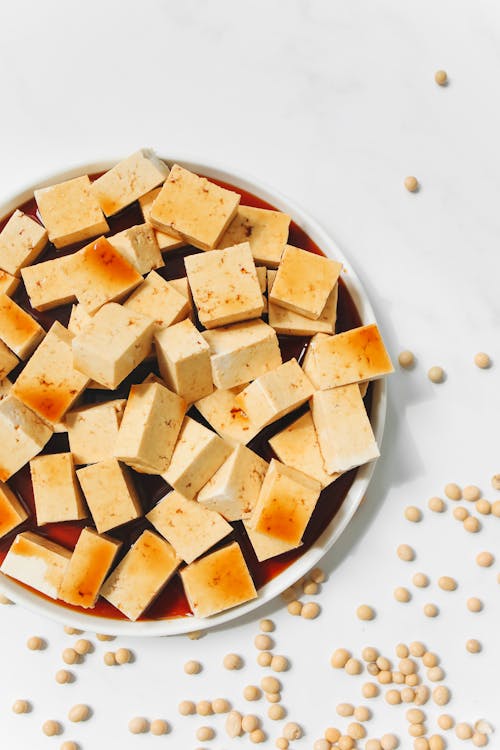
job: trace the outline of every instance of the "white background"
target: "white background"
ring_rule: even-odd
[[[489,499],[496,499],[489,477],[500,470],[498,392],[500,288],[499,138],[500,10],[494,0],[349,0],[216,1],[26,2],[3,4],[0,28],[0,92],[2,105],[0,151],[0,201],[51,172],[86,161],[123,156],[145,145],[164,153],[245,170],[289,195],[321,222],[344,249],[367,288],[392,355],[407,347],[416,351],[419,366],[411,373],[398,371],[390,380],[389,413],[383,452],[367,500],[340,541],[324,560],[329,579],[321,593],[322,616],[312,623],[290,617],[278,601],[246,620],[191,643],[186,637],[131,641],[136,663],[112,670],[101,663],[106,643],[74,670],[77,680],[70,686],[55,685],[54,673],[61,665],[61,649],[73,641],[60,627],[15,607],[1,607],[0,725],[9,750],[58,748],[63,739],[76,739],[82,748],[196,748],[195,728],[203,723],[220,726],[218,721],[179,717],[175,709],[179,699],[226,696],[239,708],[265,715],[266,703],[244,705],[240,689],[261,678],[252,643],[261,613],[276,619],[276,652],[290,656],[293,666],[284,676],[283,704],[308,733],[296,746],[310,748],[326,726],[347,724],[334,713],[339,700],[361,704],[360,686],[367,677],[348,677],[329,668],[329,654],[340,645],[356,651],[371,643],[392,657],[396,642],[420,639],[439,653],[454,697],[448,709],[459,720],[473,721],[484,716],[500,726],[498,678],[499,564],[484,570],[473,563],[477,551],[498,551],[500,520],[488,516],[479,535],[467,534],[448,511],[440,517],[425,510],[422,524],[408,524],[402,513],[408,503],[422,506],[449,481],[478,484]],[[399,732],[403,748],[412,748],[401,707],[389,707],[381,698],[371,702],[374,716],[367,729],[371,738],[392,730]],[[168,718],[174,729],[168,737],[129,736],[126,723],[133,715]],[[417,569],[432,576],[430,589],[414,590],[412,603],[400,605],[391,597],[395,585],[407,585]],[[70,725],[65,716],[69,706],[88,702],[95,714],[85,725]],[[244,654],[247,666],[240,672],[224,672],[220,661],[228,650]],[[44,738],[39,728],[45,718],[60,718],[66,728],[62,738]],[[444,385],[432,385],[424,374],[432,364],[441,364],[449,375]],[[475,369],[471,358],[480,349],[489,352],[495,363],[489,372]],[[354,609],[364,601],[377,608],[376,621],[359,623]],[[394,550],[401,541],[415,545],[416,562],[401,563]],[[33,713],[14,717],[9,706],[19,696],[33,701]],[[456,576],[460,586],[454,594],[443,593],[435,583],[441,574]],[[24,644],[32,633],[48,639],[48,650],[31,654]],[[184,676],[182,666],[187,658],[200,658],[205,670],[197,677]],[[481,596],[486,606],[481,614],[469,614],[464,603],[469,595]],[[406,174],[416,174],[423,189],[411,195],[401,185]],[[433,621],[422,616],[422,605],[436,601],[442,613]],[[483,653],[471,656],[464,650],[469,636],[482,640]],[[446,68],[451,84],[441,89],[432,79],[435,69]],[[221,731],[210,746],[219,749],[233,746]],[[439,711],[430,702],[426,708],[431,734]],[[266,720],[272,748],[279,727]]]

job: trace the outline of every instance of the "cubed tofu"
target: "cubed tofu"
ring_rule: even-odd
[[[12,295],[16,290],[19,285],[20,281],[18,277],[12,275],[4,271],[0,270],[0,294]]]
[[[197,499],[199,503],[212,511],[216,511],[229,521],[234,521],[249,518],[253,512],[268,466],[267,462],[251,450],[242,445],[238,445],[231,454],[198,494]]]
[[[273,268],[278,266],[288,238],[289,227],[291,218],[284,213],[277,211],[240,205],[234,218],[218,244],[218,248],[225,248],[245,241],[249,241],[255,261]]]
[[[19,277],[22,268],[33,263],[45,248],[48,241],[47,230],[31,217],[16,209],[0,233],[0,268],[11,275]]]
[[[68,329],[75,335],[81,333],[88,323],[92,320],[92,316],[87,313],[84,306],[80,304],[72,305],[68,326]]]
[[[116,165],[92,183],[92,192],[106,216],[111,216],[135,201],[163,182],[169,174],[169,167],[157,157],[152,149],[140,149]]]
[[[188,279],[200,321],[207,328],[212,328],[258,317],[263,313],[263,299],[249,243],[245,242],[232,247],[207,253],[188,256],[184,259]]]
[[[24,360],[28,358],[44,337],[45,332],[41,326],[26,312],[5,294],[0,294],[0,339],[19,357]]]
[[[210,349],[213,382],[217,388],[231,388],[248,382],[278,367],[283,362],[276,334],[272,328],[261,320],[255,320],[202,332],[202,334]]]
[[[68,435],[70,449],[73,455],[74,461],[77,465],[97,463],[113,457],[118,433],[126,403],[124,398],[75,409],[66,414],[64,422]]]
[[[178,323],[155,333],[155,347],[161,374],[167,385],[185,399],[187,403],[191,403],[213,392],[212,372],[210,360],[210,348],[200,333],[188,318]]]
[[[311,401],[311,411],[326,469],[329,474],[347,471],[375,459],[380,455],[358,384],[353,384],[322,391],[316,391]]]
[[[177,237],[194,246],[203,250],[213,249],[236,213],[240,200],[240,194],[221,187],[175,164],[172,168],[171,172],[150,208],[149,222],[159,230]]]
[[[272,459],[267,472],[253,513],[249,521],[249,526],[256,531],[296,547],[300,544],[302,538],[318,500],[322,487],[319,481],[293,468]]]
[[[52,423],[58,422],[87,386],[89,378],[73,367],[72,343],[74,335],[56,320],[50,330],[13,385],[12,393],[42,418]]]
[[[145,530],[132,546],[123,559],[104,583],[100,593],[108,601],[131,620],[135,621],[149,606],[165,586],[176,571],[181,561],[170,544],[157,534],[149,530]]]
[[[32,307],[37,310],[42,311],[76,301],[74,276],[73,269],[79,258],[78,253],[65,256],[33,265],[22,269],[21,273]]]
[[[249,520],[244,520],[243,524],[249,540],[253,548],[256,557],[259,563],[295,549],[300,545],[292,544],[279,538],[268,536],[270,535],[258,532],[251,528]]]
[[[11,391],[12,385],[11,381],[7,378],[3,378],[0,382],[0,401],[7,397]]]
[[[167,470],[181,427],[186,409],[186,401],[157,382],[137,385],[132,385],[114,449],[114,456],[140,472],[151,474],[161,474]]]
[[[75,368],[104,386],[114,389],[133,371],[148,354],[151,348],[154,327],[154,323],[151,319],[136,312],[128,310],[116,303],[110,303],[103,306],[85,327],[73,340],[73,354]]]
[[[268,305],[268,313],[269,325],[273,327],[277,333],[295,336],[311,336],[317,333],[332,334],[335,332],[335,328],[337,312],[338,290],[338,284],[335,285],[327,300],[325,306],[318,319],[313,320],[290,310],[270,302]],[[268,270],[268,282],[269,290],[271,290],[277,272],[273,270]]]
[[[311,413],[307,411],[306,413],[287,427],[269,439],[269,444],[280,461],[284,464],[300,471],[318,480],[325,488],[341,475],[337,473],[330,474],[326,471]]]
[[[157,229],[153,228],[155,233],[157,242],[161,252],[165,252],[179,248],[185,244],[183,240],[168,234]],[[150,191],[139,199],[139,203],[145,222],[150,223],[150,213],[152,205],[158,196],[161,190],[161,186]]]
[[[101,237],[84,248],[76,254],[73,269],[73,280],[75,293],[78,300],[89,314],[93,315],[103,305],[109,302],[121,301],[135,289],[143,280],[142,276],[127,259],[112,246],[105,237]]]
[[[49,240],[58,248],[73,244],[107,232],[109,227],[97,200],[91,191],[91,184],[88,176],[81,176],[58,184],[36,190],[34,194],[42,221],[48,233]]]
[[[7,484],[0,482],[0,539],[9,533],[28,518],[28,514],[24,507]]]
[[[79,485],[77,481],[72,453],[39,455],[30,461],[30,467],[36,513],[37,525],[75,520],[80,520],[88,516]]]
[[[196,559],[233,531],[232,526],[219,514],[204,507],[194,500],[185,497],[174,490],[168,494],[148,513],[146,517],[159,533],[172,545],[178,556],[188,564]]]
[[[257,592],[240,547],[236,541],[219,549],[192,563],[179,572],[189,604],[195,616],[200,617],[207,617],[252,600],[257,597]]]
[[[77,470],[77,475],[81,485],[98,533],[102,533],[142,516],[142,510],[137,492],[127,468],[121,465],[114,457],[85,467]]]
[[[216,389],[209,395],[195,402],[196,408],[217,433],[233,446],[250,442],[260,431],[259,425],[253,424],[236,401],[236,397],[243,391],[247,384],[230,389]]]
[[[141,224],[126,229],[108,238],[110,243],[140,273],[144,275],[154,269],[159,268],[165,265],[159,248],[153,228],[148,224]]]
[[[313,384],[316,389],[320,389],[320,382],[318,370],[316,364],[315,351],[316,347],[320,341],[325,340],[329,338],[328,334],[322,333],[316,333],[311,339],[308,345],[302,364],[302,368],[307,376]]]
[[[151,271],[143,282],[131,295],[124,304],[125,308],[141,313],[151,318],[154,322],[156,332],[187,318],[190,311],[190,307],[188,299],[176,290],[172,284],[164,279],[155,271]]]
[[[267,274],[268,272],[266,266],[256,266],[256,270],[257,276],[262,294],[266,293],[267,289]]]
[[[15,354],[5,345],[0,338],[0,380],[3,380],[17,365],[19,361]]]
[[[53,599],[58,599],[61,583],[71,555],[70,551],[60,545],[29,531],[25,531],[17,535],[6,556],[0,568],[1,572]]]
[[[185,418],[167,470],[162,475],[167,483],[187,498],[192,499],[223,463],[231,452],[231,446],[213,432],[190,417]]]
[[[292,358],[275,369],[259,377],[243,390],[235,399],[236,405],[242,409],[253,424],[258,425],[260,429],[291,412],[307,401],[314,392],[314,387],[298,364],[296,358]]]
[[[284,250],[272,288],[269,294],[269,302],[293,311],[313,320],[318,320],[337,281],[342,270],[342,264],[328,258],[288,245]]]
[[[99,535],[91,528],[84,528],[79,537],[64,574],[59,593],[59,598],[67,603],[85,608],[93,608],[96,602],[103,583],[121,546],[121,542],[104,535]]]
[[[48,424],[29,409],[11,393],[0,401],[0,481],[6,481],[41,451],[52,435],[53,429]]]

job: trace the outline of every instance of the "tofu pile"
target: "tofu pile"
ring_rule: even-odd
[[[390,373],[393,369],[376,324],[335,334],[340,263],[287,244],[290,218],[282,212],[240,205],[240,195],[174,164],[171,169],[150,150],[141,149],[92,182],[87,175],[34,191],[40,220],[16,210],[0,233],[0,538],[13,535],[1,572],[56,600],[91,609],[102,596],[131,621],[141,617],[173,576],[179,575],[193,614],[205,618],[258,597],[248,563],[261,562],[299,547],[322,490],[341,474],[376,458],[379,453],[363,400],[368,382]],[[13,297],[23,284],[33,311],[46,311],[72,303],[68,327],[56,320],[47,332]],[[28,512],[9,485],[9,479],[29,462],[36,515],[27,531]],[[141,474],[160,475],[169,487],[158,504],[145,514],[138,489]],[[72,551],[50,540],[46,525],[78,520],[83,528]],[[111,236],[108,219],[138,201],[144,222]],[[277,335],[311,337],[302,365],[295,359],[283,360]],[[169,252],[190,245],[184,258],[185,276],[167,282]],[[127,398],[117,398],[114,391],[144,361],[151,366],[147,379],[131,384]],[[268,463],[247,445],[267,427],[274,458]],[[128,550],[113,534],[116,529],[141,519],[141,533]],[[68,450],[59,454],[45,449],[54,433],[66,433]],[[49,244],[70,251],[51,260],[39,259]],[[246,535],[253,549],[255,560],[246,560],[238,540]],[[86,390],[102,395],[98,403],[88,403]]]

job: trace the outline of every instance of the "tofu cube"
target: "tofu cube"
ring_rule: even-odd
[[[100,593],[108,601],[131,620],[135,621],[149,606],[165,586],[177,569],[181,561],[170,544],[161,537],[153,532],[145,530],[132,546],[123,559],[104,583]]]
[[[152,269],[159,268],[165,265],[159,248],[153,228],[148,224],[142,224],[133,226],[118,233],[109,238],[110,243],[123,257],[127,259],[132,266],[141,274],[148,274]]]
[[[24,507],[7,484],[0,482],[0,539],[9,533],[28,518],[28,514]]]
[[[194,500],[186,498],[174,490],[168,494],[145,516],[155,528],[173,547],[178,556],[188,564],[196,559],[233,531],[232,526],[220,515],[204,507]]]
[[[268,466],[267,462],[251,450],[242,445],[238,445],[222,465],[200,491],[197,496],[198,504],[218,513],[229,521],[234,521],[249,518],[253,512]]]
[[[156,332],[183,320],[189,316],[190,307],[188,299],[176,290],[174,286],[152,270],[143,282],[131,295],[124,304],[125,308],[141,313],[151,318],[154,322]]]
[[[143,511],[132,479],[126,468],[121,465],[114,457],[85,467],[77,470],[77,475],[98,532],[99,534],[122,525],[141,516]]]
[[[297,548],[301,543],[299,545],[293,544],[278,538],[259,532],[252,529],[249,520],[245,520],[243,523],[247,535],[256,557],[259,563],[285,553]]]
[[[126,402],[126,399],[120,399],[75,409],[67,413],[64,420],[64,424],[67,430],[70,449],[73,455],[74,461],[77,465],[97,463],[112,458]]]
[[[53,599],[57,599],[64,574],[71,556],[71,552],[60,545],[29,531],[25,531],[17,535],[6,556],[0,568],[1,572]]]
[[[18,365],[19,361],[15,354],[0,340],[0,380],[2,380]]]
[[[307,348],[302,364],[302,368],[307,376],[313,384],[316,389],[320,389],[320,381],[318,369],[316,363],[315,351],[316,347],[320,341],[328,339],[329,335],[322,333],[316,333],[311,339]]]
[[[36,190],[34,195],[42,221],[48,233],[49,240],[58,248],[73,244],[107,232],[110,228],[91,189],[91,184],[88,176],[81,176],[58,184]]]
[[[0,339],[19,357],[24,360],[28,358],[44,337],[45,332],[41,326],[26,312],[5,294],[0,294]]]
[[[185,399],[187,403],[191,403],[213,392],[212,372],[210,360],[210,348],[200,333],[188,318],[178,323],[155,333],[155,346],[160,370],[162,377],[168,386]]]
[[[151,149],[141,149],[117,164],[111,169],[92,183],[92,192],[106,216],[111,216],[135,201],[163,182],[169,174],[169,169],[165,163],[159,159]]]
[[[181,427],[186,409],[186,401],[157,382],[137,385],[132,385],[123,416],[114,449],[114,456],[140,472],[151,474],[160,474],[167,470]]]
[[[288,245],[284,250],[272,288],[269,295],[269,302],[293,311],[313,320],[317,320],[321,314],[342,270],[342,264],[328,258]]]
[[[52,435],[54,429],[10,393],[0,401],[0,481],[6,481],[41,451]]]
[[[73,355],[75,368],[104,386],[114,389],[127,377],[148,354],[151,348],[154,326],[153,320],[115,303],[110,303],[103,306],[95,315],[84,329],[73,340]]]
[[[11,381],[7,378],[3,378],[5,379],[0,380],[0,401],[7,397],[11,391],[12,385]]]
[[[217,433],[231,445],[246,444],[256,436],[260,430],[260,426],[253,423],[236,402],[237,396],[243,391],[247,384],[229,389],[216,389],[209,395],[195,402],[196,408]]]
[[[88,323],[92,320],[92,316],[87,313],[83,305],[77,304],[72,306],[68,325],[68,329],[75,335],[81,333]]]
[[[185,244],[183,240],[163,232],[157,229],[153,228],[160,251],[164,252],[182,247]],[[150,223],[150,217],[151,207],[161,191],[161,186],[150,191],[139,199],[139,203],[145,222]]]
[[[10,295],[14,293],[19,285],[20,279],[0,269],[0,294]]]
[[[16,209],[0,233],[0,268],[11,275],[19,277],[22,268],[33,263],[45,248],[48,241],[47,230],[31,217]]]
[[[37,310],[42,311],[50,309],[76,301],[73,271],[78,258],[78,253],[65,256],[33,265],[22,269],[21,273],[32,307]]]
[[[295,336],[311,336],[317,333],[332,334],[335,332],[335,328],[337,312],[338,290],[338,284],[336,284],[328,297],[325,306],[318,319],[313,320],[293,311],[269,302],[268,307],[268,313],[269,325],[273,327],[277,333]],[[277,272],[269,269],[268,274],[268,285],[270,291],[271,289]]]
[[[247,242],[222,250],[215,250],[209,253],[188,256],[184,260],[188,279],[200,321],[208,329],[258,317],[263,313],[263,299],[249,243]]]
[[[232,448],[215,433],[189,417],[185,418],[167,470],[162,475],[167,483],[187,498],[193,499],[202,486],[209,480],[230,454]]]
[[[87,386],[89,378],[73,366],[72,342],[74,338],[73,334],[56,321],[13,385],[12,392],[18,399],[44,419],[52,423],[58,422]]]
[[[254,260],[271,268],[277,268],[287,241],[291,217],[278,211],[240,205],[234,218],[217,245],[218,248],[225,248],[246,241],[250,243]]]
[[[318,500],[322,488],[320,482],[300,471],[272,459],[267,472],[253,513],[248,525],[255,531],[269,536],[296,547],[300,544],[302,538]]]
[[[64,573],[58,597],[67,603],[85,608],[94,608],[102,585],[110,569],[121,546],[121,542],[115,540],[107,536],[97,534],[92,528],[83,528]]]
[[[177,237],[194,246],[203,250],[213,249],[236,213],[240,200],[240,195],[233,191],[228,190],[175,164],[151,208],[149,218],[150,223],[159,230]]]
[[[37,522],[38,527],[47,523],[54,523],[81,519],[87,517],[87,512],[77,480],[72,453],[61,453],[38,456],[30,461],[30,467]]]

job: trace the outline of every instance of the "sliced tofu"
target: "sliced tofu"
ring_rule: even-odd
[[[168,386],[186,400],[186,402],[191,403],[213,392],[212,372],[210,360],[210,348],[200,333],[188,318],[178,323],[155,333],[155,346],[160,370],[162,377]]]
[[[104,583],[100,593],[108,601],[131,620],[135,621],[149,606],[165,586],[177,569],[181,561],[170,544],[154,532],[145,530],[133,545],[119,564]]]
[[[194,615],[198,617],[207,617],[252,600],[258,596],[251,576],[239,545],[235,542],[192,563],[183,569],[180,573],[185,592]]]
[[[59,593],[59,598],[67,603],[85,608],[94,608],[99,592],[121,546],[121,542],[104,535],[99,535],[91,528],[84,528],[79,537],[63,576]]]
[[[5,294],[9,296],[13,294],[16,290],[20,283],[20,279],[0,269],[0,294]]]
[[[0,339],[19,357],[24,360],[28,358],[44,337],[45,332],[41,326],[26,312],[5,294],[0,294]]]
[[[162,475],[167,483],[187,498],[192,499],[223,463],[231,452],[231,447],[215,433],[189,417],[185,418],[167,470]]]
[[[251,422],[240,406],[236,402],[237,396],[243,391],[247,384],[230,389],[216,389],[209,395],[195,402],[196,408],[216,432],[229,443],[234,446],[240,443],[247,444],[261,431],[259,425]]]
[[[188,317],[190,310],[190,305],[188,299],[176,290],[175,286],[161,277],[157,272],[151,271],[142,283],[137,287],[124,304],[125,308],[139,312],[151,318],[155,324],[155,330],[158,331],[181,321]]]
[[[290,310],[272,303],[268,304],[269,325],[273,327],[280,334],[296,336],[311,336],[317,333],[332,334],[335,332],[335,328],[337,312],[338,292],[338,284],[335,285],[328,298],[324,308],[317,320],[313,320]],[[268,288],[271,290],[277,272],[273,270],[268,270]]]
[[[52,435],[54,429],[10,393],[0,401],[0,481],[6,481],[41,451]]]
[[[272,537],[265,533],[258,532],[251,528],[250,523],[247,519],[243,524],[249,540],[253,548],[257,560],[261,562],[285,553],[297,548],[300,544],[296,545],[275,537]]]
[[[278,211],[240,205],[234,218],[218,244],[217,248],[225,248],[246,241],[250,243],[254,260],[269,267],[274,268],[278,266],[288,238],[289,226],[291,221],[290,216]]]
[[[174,490],[168,494],[145,516],[155,528],[173,547],[179,557],[187,563],[192,562],[232,532],[232,526],[219,514],[207,509],[194,500],[186,498]]]
[[[0,380],[2,380],[18,365],[19,361],[15,354],[0,340]]]
[[[7,484],[0,482],[0,539],[11,532],[28,518],[28,514],[24,507]]]
[[[30,467],[36,513],[37,525],[41,526],[47,523],[54,523],[75,520],[80,520],[87,517],[87,512],[81,491],[77,480],[72,453],[60,453],[38,456],[30,461]]]
[[[202,332],[203,337],[210,347],[211,362],[213,382],[217,388],[231,388],[246,383],[275,368],[282,364],[282,358],[276,334],[272,328],[261,320],[256,320]]]
[[[234,521],[249,518],[253,512],[269,464],[254,452],[242,445],[238,445],[222,465],[197,495],[198,504],[220,514],[229,521]]]
[[[125,398],[75,409],[67,413],[64,420],[64,424],[67,430],[70,448],[76,465],[97,463],[113,457],[118,433],[126,403]]]
[[[47,230],[31,217],[16,209],[0,233],[0,268],[12,276],[19,277],[22,268],[33,263],[45,248],[48,241]]]
[[[317,346],[320,341],[328,339],[328,335],[324,333],[316,333],[311,339],[307,348],[302,364],[302,368],[307,376],[313,384],[316,389],[320,389],[320,381],[318,369],[316,363],[315,351]]]
[[[263,299],[249,243],[245,242],[232,247],[207,253],[188,256],[184,260],[188,279],[200,321],[207,329],[260,317],[263,310]]]
[[[135,486],[127,468],[121,465],[114,457],[85,467],[77,470],[77,474],[98,533],[102,533],[142,516],[142,510]]]
[[[111,245],[116,248],[121,255],[127,259],[132,266],[140,273],[144,275],[154,269],[159,268],[165,265],[157,241],[153,228],[148,224],[141,224],[126,229],[108,238]]]
[[[87,313],[84,306],[80,304],[72,305],[68,325],[68,329],[75,335],[81,333],[86,326],[91,320],[92,316]]]
[[[347,471],[379,457],[379,452],[367,413],[357,383],[322,391],[316,391],[311,401],[311,411],[326,469],[329,474]]]
[[[32,532],[26,531],[17,535],[6,556],[0,568],[1,572],[53,599],[58,598],[62,580],[71,556],[71,552],[60,545],[53,542]]]
[[[155,227],[203,250],[213,249],[236,213],[240,200],[240,195],[233,191],[228,190],[175,164],[150,210],[149,221]]]
[[[160,230],[154,228],[157,242],[161,252],[165,252],[179,248],[185,245],[183,240],[160,231]],[[150,215],[151,207],[161,191],[161,186],[150,191],[139,199],[139,203],[145,222],[150,223]]]
[[[109,227],[97,200],[93,194],[90,181],[88,176],[81,176],[58,184],[36,190],[34,195],[42,221],[48,233],[49,240],[58,248],[73,244],[107,232]]]
[[[42,311],[76,301],[73,271],[75,264],[78,260],[78,253],[65,256],[33,265],[22,269],[21,273],[32,307],[37,310]]]

